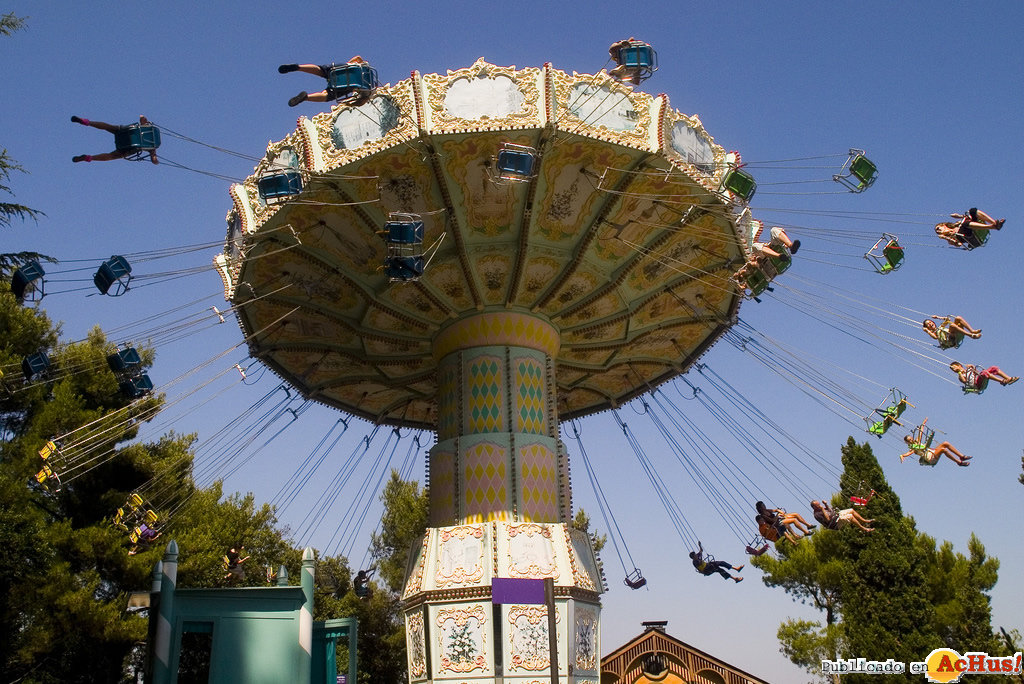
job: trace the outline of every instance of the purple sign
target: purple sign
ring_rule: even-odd
[[[546,603],[545,598],[544,579],[493,578],[492,583],[492,602],[496,604],[511,604],[542,605]]]

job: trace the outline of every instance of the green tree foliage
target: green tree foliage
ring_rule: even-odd
[[[877,492],[869,510],[877,533],[863,534],[851,526],[844,530],[849,571],[845,573],[842,590],[846,600],[842,608],[849,654],[879,660],[893,658],[904,663],[922,659],[940,642],[932,627],[932,612],[925,581],[925,562],[915,545],[917,531],[913,520],[903,515],[898,496],[890,488],[868,444],[858,445],[851,437],[842,450],[844,473],[841,479],[842,493],[848,499],[860,482],[868,483]],[[869,677],[857,674],[853,679]]]
[[[429,511],[429,499],[426,490],[421,491],[416,481],[402,481],[397,470],[393,470],[381,496],[384,506],[384,512],[380,534],[374,533],[372,540],[373,554],[379,575],[391,591],[398,592],[402,589],[412,544],[420,540],[426,531]]]
[[[27,17],[18,17],[13,13],[8,13],[0,16],[0,35],[9,36],[14,32],[22,29],[26,27],[26,21]]]
[[[877,491],[864,515],[874,519],[875,532],[867,534],[851,526],[838,531],[823,530],[795,545],[785,541],[777,544],[778,557],[762,556],[751,562],[765,572],[764,583],[781,587],[797,601],[813,606],[825,614],[825,623],[787,619],[778,631],[782,652],[795,663],[820,676],[821,659],[860,657],[878,660],[892,658],[906,662],[921,660],[932,650],[944,645],[959,651],[1001,651],[991,625],[989,594],[997,581],[998,560],[986,556],[984,546],[973,534],[968,545],[969,557],[956,553],[949,541],[937,546],[935,540],[917,530],[913,519],[903,514],[899,498],[889,486],[868,444],[859,445],[851,437],[842,450],[844,472],[840,480],[841,490],[831,504],[836,508],[845,507],[850,495],[861,493],[866,486]],[[852,683],[872,681],[869,675],[843,675]]]
[[[608,541],[607,535],[598,535],[590,531],[590,517],[581,507],[577,512],[572,521],[571,526],[574,529],[580,530],[589,536],[592,542],[595,553],[600,553]]]
[[[149,589],[153,565],[163,552],[162,543],[130,556],[127,535],[107,522],[129,493],[158,476],[162,493],[152,501],[163,519],[179,507],[165,534],[177,538],[182,551],[179,578],[181,586],[205,587],[226,585],[220,558],[230,546],[246,545],[249,555],[247,584],[266,585],[266,566],[285,564],[297,584],[301,557],[278,528],[271,507],[257,505],[251,495],[222,497],[220,485],[196,490],[191,479],[193,436],[170,433],[153,442],[135,442],[140,425],[153,416],[164,400],[159,395],[132,402],[122,395],[105,357],[115,349],[97,328],[81,342],[62,342],[57,329],[42,310],[19,306],[6,285],[0,284],[0,367],[6,372],[0,396],[0,681],[48,684],[52,682],[119,682],[125,675],[126,658],[138,656],[137,644],[146,639],[146,619],[125,613],[128,592]],[[60,491],[46,491],[31,478],[42,464],[38,451],[47,441],[62,436],[60,452],[49,459],[64,484]],[[52,369],[43,377],[26,383],[20,373],[21,358],[40,349],[48,353]],[[144,366],[152,364],[153,352],[141,349]]]

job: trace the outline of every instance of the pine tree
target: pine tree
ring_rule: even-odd
[[[862,482],[876,491],[869,510],[876,532],[864,535],[851,528],[845,529],[846,555],[851,570],[843,576],[842,591],[846,598],[842,608],[848,655],[883,661],[889,658],[904,662],[920,660],[941,643],[933,627],[933,611],[929,601],[925,577],[925,560],[916,547],[917,531],[913,520],[903,515],[898,496],[890,489],[882,471],[868,444],[858,445],[851,436],[842,450],[843,474],[841,479],[842,493],[848,498]],[[872,681],[872,675],[851,675],[846,678],[853,684]]]
[[[766,573],[763,581],[769,586],[780,586],[796,600],[813,606],[825,614],[825,624],[804,620],[785,620],[777,631],[783,651],[792,661],[820,677],[820,660],[859,657],[877,660],[921,661],[933,649],[944,645],[957,650],[1000,652],[990,621],[990,591],[997,581],[998,560],[987,556],[981,542],[973,535],[968,545],[970,558],[955,552],[948,541],[936,548],[936,541],[918,531],[912,518],[903,515],[899,498],[889,486],[868,444],[858,445],[851,437],[842,450],[844,471],[840,481],[841,490],[832,501],[833,508],[848,507],[849,495],[861,495],[869,488],[877,492],[862,514],[875,520],[873,533],[865,533],[851,526],[838,531],[823,530],[795,545],[783,540],[775,546],[779,557],[761,556],[751,562]],[[850,683],[874,682],[873,675],[843,675]]]

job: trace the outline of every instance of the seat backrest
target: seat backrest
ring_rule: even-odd
[[[507,150],[503,150],[498,153],[497,166],[503,177],[510,175],[518,177],[529,177],[533,175],[533,170],[535,158],[532,153],[523,151]]]
[[[756,297],[763,293],[768,289],[770,282],[763,271],[757,270],[747,276],[746,284],[751,291],[750,297]]]
[[[26,380],[31,380],[34,376],[44,372],[51,366],[47,356],[43,351],[24,357],[22,364],[22,368],[23,374]]]
[[[627,46],[619,49],[617,63],[620,65],[628,67],[649,67],[653,66],[654,60],[654,52],[652,47],[645,43],[633,42]]]
[[[890,269],[893,270],[897,269],[903,260],[904,256],[904,249],[894,241],[890,241],[883,249],[883,254]]]
[[[46,274],[37,260],[26,264],[16,269],[12,277],[11,290],[17,299],[24,299],[26,295],[38,289],[38,281]]]
[[[264,175],[259,180],[257,185],[260,197],[269,204],[300,194],[303,188],[302,175],[296,170],[287,170]]]
[[[155,150],[159,147],[161,142],[159,129],[152,125],[134,124],[122,127],[115,133],[115,147],[119,152],[130,151],[137,152]]]
[[[385,224],[385,228],[386,238],[389,243],[407,245],[422,243],[424,238],[424,223],[421,221],[390,221]]]
[[[725,189],[740,197],[745,202],[750,202],[756,191],[756,183],[751,175],[740,169],[734,168],[728,172],[723,180],[722,185]]]
[[[355,89],[371,90],[379,86],[375,69],[364,63],[350,63],[333,67],[327,75],[328,88],[337,90],[350,92]]]
[[[415,256],[411,257],[396,257],[388,259],[385,265],[385,273],[392,281],[399,281],[412,280],[422,276],[424,269],[424,261],[422,256]]]
[[[850,166],[850,173],[860,181],[859,189],[865,189],[873,183],[877,176],[877,167],[872,162],[862,155],[858,155],[852,162]]]

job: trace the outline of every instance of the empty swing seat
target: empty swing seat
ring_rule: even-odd
[[[722,188],[737,196],[744,202],[750,202],[756,191],[756,182],[750,174],[738,168],[734,168],[728,172],[722,182]]]
[[[259,179],[258,184],[259,196],[268,204],[275,204],[283,202],[300,194],[303,188],[303,182],[300,172],[293,170],[288,170],[265,175]]]
[[[32,261],[16,269],[12,277],[11,290],[17,299],[22,300],[36,301],[43,297],[43,283],[42,279],[45,273],[38,261]]]
[[[422,244],[424,237],[424,225],[423,221],[410,215],[399,220],[388,221],[384,226],[384,230],[385,240],[389,243],[399,245],[409,245]]]
[[[498,153],[496,165],[498,169],[500,178],[505,180],[524,181],[531,179],[536,175],[536,167],[537,155],[534,148],[506,143]]]
[[[22,362],[22,371],[26,381],[30,381],[36,376],[44,373],[50,368],[50,362],[47,356],[44,352],[39,352],[25,357]]]
[[[858,193],[862,192],[871,186],[877,178],[878,172],[876,165],[864,156],[863,151],[851,150],[851,157],[843,169],[847,172],[834,175],[833,179],[849,188],[853,192]]]
[[[635,590],[643,587],[647,584],[647,580],[642,575],[641,571],[638,569],[633,569],[635,570],[627,575],[624,580],[624,584]]]
[[[360,91],[364,92],[376,89],[379,85],[376,70],[364,63],[348,63],[348,64],[332,66],[327,75],[327,92],[329,97],[335,100],[342,99]]]
[[[142,362],[139,354],[134,347],[129,347],[107,356],[107,362],[112,371],[116,373],[132,372],[140,367]]]
[[[399,256],[386,259],[384,267],[385,273],[391,282],[401,282],[414,281],[421,277],[424,271],[424,260],[422,256]]]
[[[156,150],[161,144],[160,130],[152,125],[131,124],[133,125],[123,126],[114,134],[116,148],[118,152],[139,152]]]
[[[44,446],[38,453],[42,460],[45,461],[50,458],[50,456],[59,452],[59,449],[53,440],[47,442]]]
[[[128,291],[131,278],[131,264],[122,256],[114,255],[102,264],[94,276],[94,283],[101,294],[113,296],[119,296]]]
[[[143,397],[152,392],[154,385],[147,374],[143,374],[138,377],[127,379],[119,383],[119,387],[123,395],[130,399],[137,399]]]
[[[864,256],[870,262],[877,272],[884,275],[899,269],[904,261],[904,251],[895,235],[883,234],[883,236]]]

